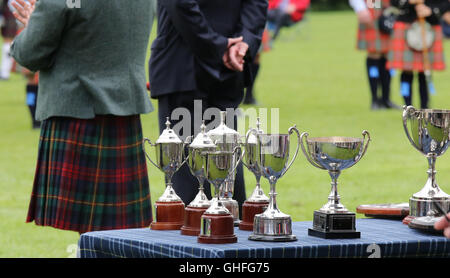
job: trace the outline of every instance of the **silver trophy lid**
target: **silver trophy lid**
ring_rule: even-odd
[[[257,137],[253,132],[249,135],[247,143],[250,144],[257,144]],[[255,128],[257,134],[264,134],[264,132],[261,128],[261,124],[260,119],[258,116],[256,123],[256,130]]]
[[[220,114],[221,117],[220,120],[221,121],[218,127],[214,129],[209,131],[207,134],[217,143],[237,143],[240,139],[240,135],[237,131],[232,129],[227,126],[226,125],[226,111],[221,111]]]
[[[201,132],[197,135],[189,146],[189,148],[200,149],[216,148],[216,146],[213,141],[210,137],[206,132],[206,126],[204,120],[201,126]]]
[[[173,143],[180,144],[184,143],[182,141],[174,131],[174,130],[170,128],[171,122],[170,124],[169,117],[167,117],[166,125],[166,129],[164,130],[160,136],[156,141],[156,144],[162,144]]]

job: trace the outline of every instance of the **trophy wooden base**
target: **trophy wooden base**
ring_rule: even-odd
[[[269,203],[270,202],[251,202],[245,201],[242,207],[242,220],[239,225],[239,229],[242,230],[249,231],[253,231],[254,217],[257,214],[263,213],[267,207]]]
[[[179,230],[183,226],[184,220],[184,215],[185,207],[183,201],[177,202],[155,202],[155,222],[154,220],[149,227],[153,230]]]
[[[355,226],[356,218],[356,214],[351,212],[343,213],[327,213],[319,211],[315,211],[314,214],[313,228],[308,230],[308,235],[328,239],[351,238],[360,238],[360,232],[356,231]]]
[[[185,210],[184,224],[181,228],[181,233],[182,235],[193,236],[198,236],[200,233],[201,222],[201,218],[204,213],[207,209],[208,208],[199,208],[191,207],[187,206]]]
[[[200,233],[198,237],[198,243],[209,244],[217,244],[236,243],[238,239],[234,233],[234,220],[231,214],[218,215],[208,214],[204,214],[201,218],[201,229]]]

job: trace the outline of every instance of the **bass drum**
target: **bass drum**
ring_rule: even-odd
[[[422,28],[419,22],[415,21],[406,32],[406,40],[409,47],[416,51],[421,51],[425,50],[424,45],[422,33]],[[429,23],[425,22],[425,35],[426,41],[425,43],[426,49],[430,49],[433,44],[435,39],[435,35],[434,31]]]

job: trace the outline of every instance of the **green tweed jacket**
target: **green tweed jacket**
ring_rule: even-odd
[[[153,111],[146,87],[146,54],[155,11],[155,0],[39,0],[27,26],[13,42],[11,53],[18,63],[32,71],[40,71],[39,86],[36,117],[38,121],[54,116],[58,116],[88,119],[107,114],[122,116],[147,113]]]

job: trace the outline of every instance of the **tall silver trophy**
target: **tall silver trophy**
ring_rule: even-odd
[[[154,220],[151,224],[151,229],[158,230],[177,230],[181,228],[183,224],[185,207],[183,202],[177,194],[172,186],[172,177],[187,160],[187,156],[184,160],[184,153],[185,145],[170,126],[171,124],[168,117],[166,123],[166,128],[154,144],[147,138],[144,139],[144,143],[146,142],[156,149],[156,164],[146,152],[145,154],[151,163],[165,174],[166,186],[164,193],[155,203],[155,215]]]
[[[250,196],[244,203],[242,207],[242,220],[239,225],[239,229],[244,230],[252,231],[253,229],[254,216],[265,211],[269,203],[269,197],[264,192],[260,184],[261,175],[260,158],[260,154],[258,146],[258,141],[257,134],[264,134],[264,133],[260,126],[261,125],[259,117],[257,118],[256,129],[248,131],[246,137],[248,138],[244,144],[245,152],[243,163],[249,171],[254,174],[256,181],[255,188]]]
[[[269,203],[267,208],[263,213],[254,215],[253,233],[249,237],[250,240],[261,241],[294,241],[298,239],[292,232],[292,220],[290,216],[281,212],[277,206],[276,191],[276,186],[277,182],[290,168],[297,157],[300,145],[300,134],[295,125],[289,129],[288,134],[259,134],[255,131],[257,138],[257,151],[259,154],[259,163],[262,176],[268,180],[270,184]],[[297,150],[289,163],[290,137],[294,132],[297,134],[298,141]]]
[[[220,115],[220,123],[218,127],[207,132],[207,135],[210,137],[217,147],[217,151],[222,152],[234,152],[236,148],[240,146],[241,142],[240,135],[237,131],[230,128],[226,125],[226,112],[221,110]],[[222,202],[230,211],[233,216],[234,220],[234,225],[238,226],[240,221],[239,216],[239,206],[237,201],[232,198],[234,193],[234,186],[237,166],[239,162],[239,157],[235,153],[233,161],[232,169],[234,169],[228,176],[221,188],[220,193],[222,198]]]
[[[215,152],[217,147],[206,133],[206,128],[204,120],[201,126],[201,131],[192,141],[192,136],[190,136],[186,139],[186,143],[189,143],[188,149],[189,153],[188,160],[188,165],[192,175],[196,177],[199,183],[199,189],[198,193],[192,202],[186,207],[185,212],[184,224],[181,228],[181,234],[186,235],[197,236],[200,232],[200,225],[201,217],[206,210],[210,207],[211,203],[208,199],[204,191],[204,185],[206,178],[204,168],[204,158],[207,152]]]
[[[418,192],[412,195],[409,201],[410,209],[410,214],[404,222],[412,227],[432,227],[434,223],[442,213],[436,209],[436,202],[445,211],[449,211],[450,205],[450,196],[440,189],[436,181],[436,173],[435,166],[437,158],[445,153],[449,146],[450,138],[450,110],[424,109],[420,110],[416,109],[412,106],[404,106],[403,117],[403,124],[407,137],[412,145],[427,158],[429,166],[428,172],[428,179],[424,187]]]
[[[236,147],[233,152],[225,151],[220,151],[206,152],[203,159],[204,159],[204,175],[214,188],[214,196],[211,201],[211,205],[204,213],[201,217],[201,222],[200,233],[197,240],[199,243],[212,244],[216,244],[233,243],[237,242],[237,238],[234,232],[234,218],[224,202],[224,198],[220,194],[220,188],[223,187],[231,172],[235,171],[237,165],[234,160],[241,152],[240,147]]]
[[[340,201],[340,196],[337,190],[337,180],[343,170],[350,168],[360,161],[366,152],[371,140],[369,132],[363,131],[363,138],[333,137],[308,138],[308,133],[304,132],[301,136],[301,146],[304,154],[309,162],[314,166],[323,170],[327,170],[332,180],[331,185],[331,192],[328,197],[328,201],[321,209],[314,211],[313,228],[308,230],[308,235],[324,238],[360,238],[360,232],[356,231],[356,214],[349,211]],[[368,137],[367,143],[364,145],[364,140]],[[303,145],[306,140],[306,147]]]

